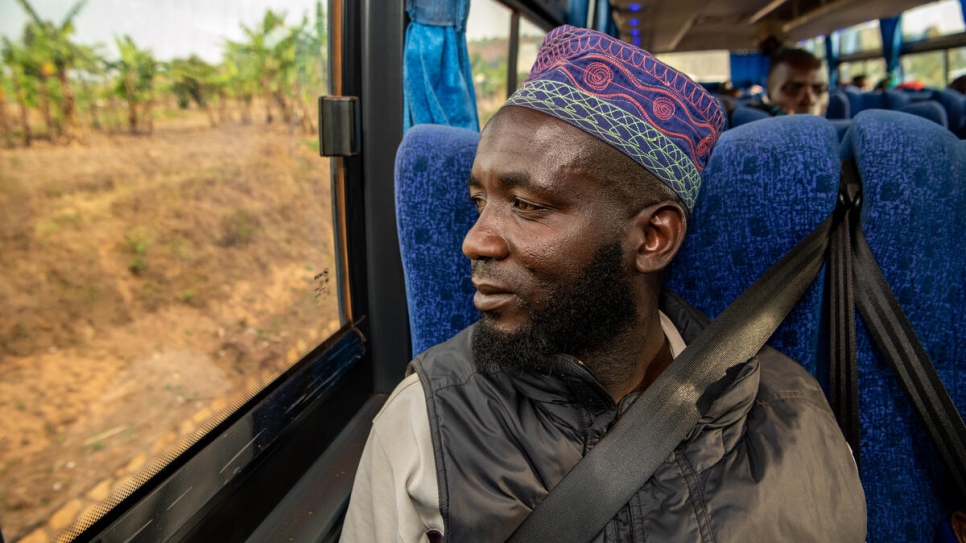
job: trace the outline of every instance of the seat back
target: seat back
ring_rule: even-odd
[[[946,111],[938,102],[932,101],[920,101],[909,104],[898,109],[898,111],[918,116],[934,122],[947,129],[949,125]]]
[[[731,116],[730,125],[732,127],[736,127],[758,120],[770,118],[771,116],[768,112],[754,107],[742,106],[738,106],[733,112]]]
[[[470,130],[438,125],[416,125],[406,133],[396,155],[395,180],[397,222],[409,312],[413,355],[449,338],[479,318],[471,299],[475,291],[470,278],[470,262],[461,252],[463,238],[476,219],[476,208],[468,201],[467,182],[480,134]]]
[[[934,98],[945,108],[949,122],[949,129],[960,138],[966,138],[966,96],[950,89],[935,91]]]
[[[966,366],[962,361],[966,346],[966,143],[936,124],[919,117],[892,111],[867,111],[855,117],[843,146],[844,154],[855,157],[864,183],[862,224],[870,246],[896,296],[959,409],[966,409]],[[869,541],[932,542],[946,506],[948,476],[893,372],[879,356],[859,318],[857,343],[861,438],[861,473],[869,510]]]
[[[792,115],[766,119],[730,130],[722,134],[705,171],[700,195],[688,227],[689,231],[683,247],[665,275],[668,287],[714,318],[758,277],[817,226],[835,208],[840,168],[838,155],[839,141],[835,129],[825,118],[808,115]],[[799,361],[814,375],[824,279],[822,274],[770,340],[770,344]]]
[[[825,115],[827,119],[848,119],[851,117],[850,104],[848,97],[842,90],[836,90],[829,93],[829,101],[827,110]]]

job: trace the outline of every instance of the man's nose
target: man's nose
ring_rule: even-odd
[[[817,97],[812,88],[806,86],[803,96],[801,100],[801,104],[805,106],[810,106],[816,102]]]
[[[485,208],[465,237],[462,246],[462,250],[465,255],[472,260],[486,260],[491,259],[500,260],[508,256],[509,246],[502,232],[501,222],[490,209]]]

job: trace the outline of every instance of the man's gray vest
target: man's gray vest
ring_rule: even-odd
[[[715,403],[691,433],[598,537],[596,541],[673,542],[862,542],[866,534],[865,501],[855,464],[818,384],[800,365],[768,347],[745,365],[734,384]],[[504,542],[529,513],[605,433],[636,396],[628,396],[617,406],[588,370],[570,356],[559,355],[551,375],[484,373],[475,365],[471,348],[475,324],[445,343],[431,348],[411,362],[425,390],[439,486],[440,504],[447,543]],[[690,308],[668,301],[662,308],[689,344],[702,331]],[[576,509],[590,504],[574,503]]]

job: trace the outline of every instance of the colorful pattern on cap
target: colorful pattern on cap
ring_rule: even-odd
[[[639,163],[674,190],[689,209],[693,208],[700,187],[701,175],[725,122],[716,100],[699,85],[679,72],[657,60],[647,52],[602,33],[565,25],[550,32],[545,39],[531,73],[518,90],[508,99],[507,104],[529,108],[551,115],[604,141]]]

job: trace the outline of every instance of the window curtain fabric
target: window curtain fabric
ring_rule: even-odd
[[[758,53],[730,53],[730,59],[731,73],[730,77],[733,84],[736,88],[746,88],[753,85],[757,85],[766,86],[769,61],[765,55]]]
[[[469,0],[407,0],[407,12],[411,21],[406,32],[403,73],[404,95],[404,131],[417,124],[436,124],[454,126],[479,131],[479,123],[469,57],[466,41],[466,24],[470,4]]]
[[[583,28],[588,27],[588,18],[589,0],[570,0],[568,11],[568,23],[579,28]]]
[[[827,35],[825,40],[826,56],[826,60],[829,72],[829,84],[830,88],[837,88],[839,80],[839,69],[841,54],[841,36],[838,31],[834,31]]]
[[[610,2],[607,0],[597,0],[596,14],[597,18],[594,28],[601,32],[607,32],[610,24],[613,20]]]
[[[898,83],[901,45],[902,45],[901,15],[879,20],[880,30],[882,41],[883,54],[886,64],[886,76],[890,82],[890,87]]]

